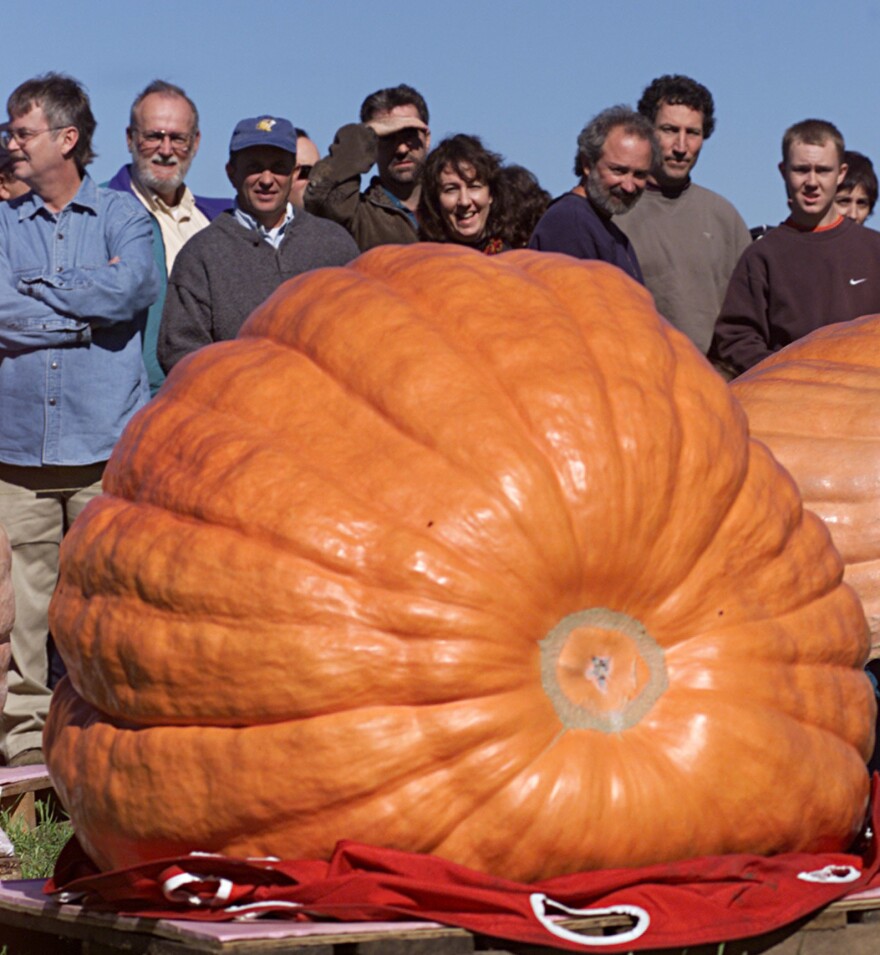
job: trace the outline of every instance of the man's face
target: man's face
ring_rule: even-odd
[[[412,184],[418,181],[427,156],[429,141],[424,131],[415,127],[408,127],[390,135],[378,139],[377,164],[380,177],[383,181],[404,185]],[[409,104],[376,114],[373,118],[377,120],[392,117],[411,117],[419,121],[419,113],[415,105]]]
[[[304,193],[308,183],[308,177],[312,167],[319,161],[320,157],[317,147],[312,140],[307,137],[299,136],[297,140],[296,164],[294,170],[294,177],[291,189],[290,200],[296,209],[304,209]]]
[[[657,181],[660,185],[679,186],[685,183],[697,161],[703,144],[703,116],[701,112],[682,104],[674,105],[661,101],[654,123],[655,133],[661,150],[661,165],[655,173]]]
[[[157,193],[167,202],[173,203],[178,198],[177,193],[185,178],[198,149],[200,134],[194,130],[195,117],[187,101],[181,97],[161,94],[150,94],[144,98],[135,110],[136,126],[127,130],[127,144],[132,157],[134,176],[138,183]]]
[[[28,112],[9,119],[8,127],[14,134],[19,133],[22,138],[16,138],[9,143],[9,169],[15,177],[37,190],[47,174],[50,178],[70,161],[65,158],[71,152],[76,143],[78,134],[74,127],[67,127],[60,130],[50,130],[51,125],[40,106],[33,106]]]
[[[250,214],[267,229],[274,228],[284,220],[294,174],[295,158],[291,153],[277,147],[261,145],[247,148],[235,153],[226,168],[228,177],[236,190],[238,204],[242,210]]]
[[[852,219],[859,224],[864,224],[871,212],[869,197],[864,187],[859,183],[851,189],[838,189],[835,198],[835,206],[838,213]]]
[[[607,216],[623,214],[630,210],[644,191],[651,168],[652,152],[651,142],[626,132],[622,126],[611,128],[606,138],[600,158],[593,168],[583,167],[587,178],[586,191],[594,206]]]
[[[789,148],[787,160],[779,166],[784,179],[790,203],[792,219],[797,223],[813,228],[829,224],[837,217],[834,201],[837,188],[846,176],[846,166],[841,164],[836,146],[832,140],[828,139],[820,144],[809,144],[795,139]]]

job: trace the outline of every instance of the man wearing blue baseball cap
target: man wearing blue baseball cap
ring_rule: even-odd
[[[294,126],[285,118],[264,115],[239,122],[232,133],[226,172],[236,191],[235,205],[187,242],[176,258],[169,282],[159,335],[158,358],[166,374],[184,356],[212,342],[235,338],[246,317],[286,280],[312,269],[346,264],[358,255],[358,247],[343,227],[293,207],[289,198],[295,172],[297,135]]]

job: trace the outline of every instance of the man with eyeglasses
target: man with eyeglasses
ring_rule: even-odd
[[[56,583],[61,536],[89,501],[100,493],[103,468],[124,427],[150,397],[141,351],[141,337],[147,309],[158,293],[159,281],[152,257],[150,217],[131,196],[97,187],[85,169],[94,157],[90,142],[96,125],[86,93],[75,79],[51,72],[21,84],[8,99],[9,126],[0,131],[0,143],[9,150],[12,171],[31,191],[10,203],[0,203],[0,522],[9,534],[13,552],[12,573],[17,615],[12,635],[12,664],[2,722],[1,754],[11,766],[42,762],[41,736],[50,698],[47,651],[49,602]]]
[[[144,338],[144,359],[150,382],[151,394],[155,394],[165,377],[156,355],[157,339],[168,280],[177,254],[186,242],[210,223],[220,212],[231,207],[231,200],[195,196],[183,181],[199,148],[200,137],[197,108],[181,87],[156,79],[137,96],[132,105],[126,139],[132,162],[122,167],[107,185],[113,189],[131,192],[143,205],[152,218],[154,254],[162,282],[160,295],[149,311]]]

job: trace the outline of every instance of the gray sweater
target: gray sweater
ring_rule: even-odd
[[[288,226],[279,249],[275,249],[256,232],[243,227],[230,212],[225,212],[186,243],[177,256],[169,281],[159,334],[157,351],[160,364],[166,373],[185,355],[213,342],[235,338],[248,315],[286,280],[316,268],[345,265],[359,254],[357,246],[345,228],[297,209],[294,219]]]
[[[742,253],[751,243],[749,231],[739,214],[728,200],[691,182],[681,193],[670,195],[650,185],[634,208],[624,216],[615,217],[615,221],[633,244],[643,272],[645,284],[654,297],[657,309],[671,324],[686,334],[701,352],[706,354],[731,275]]]

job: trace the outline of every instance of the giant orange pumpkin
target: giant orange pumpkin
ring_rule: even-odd
[[[845,577],[862,599],[872,635],[872,657],[880,657],[880,314],[821,328],[763,361],[733,383],[733,391],[746,410],[752,434],[768,444],[775,456],[795,477],[806,505],[824,519],[846,565]]]
[[[419,246],[373,250],[346,268],[319,271],[286,284],[248,320],[239,340],[207,348],[188,359],[125,433],[106,471],[105,489],[66,537],[51,624],[71,674],[53,702],[44,744],[51,774],[85,847],[103,867],[189,850],[294,857],[326,856],[341,837],[430,853],[525,881],[591,867],[635,865],[705,853],[843,848],[858,829],[866,804],[874,703],[861,666],[867,651],[865,620],[822,522],[803,510],[794,484],[762,446],[749,441],[743,413],[701,355],[654,312],[649,294],[614,267],[525,251],[489,258],[463,248]]]

